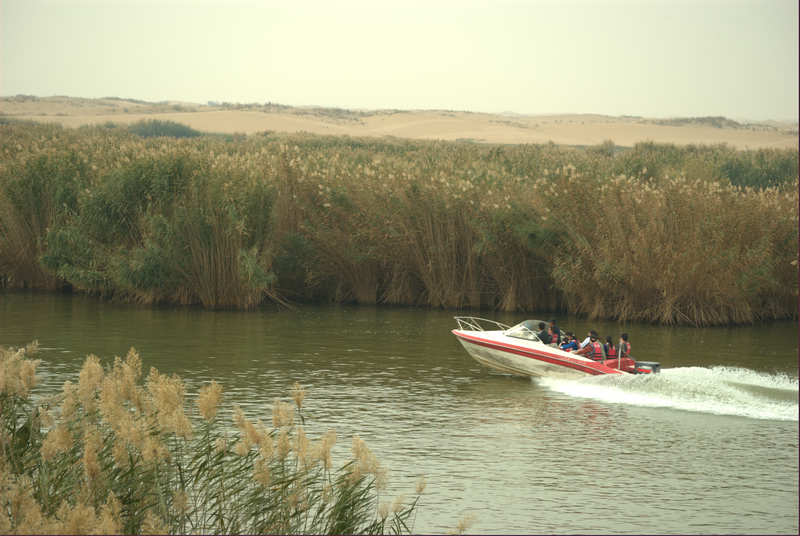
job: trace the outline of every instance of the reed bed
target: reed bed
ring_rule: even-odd
[[[142,137],[119,125],[68,130],[54,125],[0,124],[0,279],[6,287],[65,288],[119,300],[152,303],[198,304],[208,308],[252,308],[266,302],[354,302],[515,311],[559,311],[599,318],[699,325],[747,323],[765,319],[797,318],[798,154],[790,150],[737,151],[725,146],[679,146],[644,143],[624,150],[609,143],[583,149],[545,145],[494,146],[465,143],[268,134],[243,137]]]
[[[380,500],[386,484],[386,470],[360,438],[353,437],[351,460],[335,470],[330,452],[338,437],[332,429],[315,441],[306,435],[303,412],[305,391],[298,383],[290,391],[292,402],[275,399],[270,423],[250,420],[239,407],[234,407],[232,427],[223,424],[218,414],[223,397],[222,387],[213,381],[203,386],[190,407],[186,402],[185,384],[179,377],[163,375],[153,368],[144,377],[140,357],[134,350],[104,367],[95,355],[86,358],[76,383],[66,381],[61,394],[45,399],[30,396],[36,380],[35,344],[19,349],[0,347],[0,534],[57,534],[237,534],[358,534],[409,533],[413,528],[414,513],[425,484],[421,479],[412,499]]]
[[[768,189],[757,191],[681,176],[663,179],[654,187],[644,175],[631,177],[620,175],[608,183],[588,181],[572,168],[558,174],[541,195],[547,201],[543,209],[557,228],[567,233],[568,248],[559,251],[554,259],[554,277],[573,310],[597,317],[653,321],[663,324],[686,324],[705,325],[753,323],[756,319],[781,317],[780,310],[788,312],[796,305],[797,192]],[[588,210],[597,210],[597,217],[584,217],[566,208],[576,201],[575,196],[566,193],[581,190],[579,201]]]

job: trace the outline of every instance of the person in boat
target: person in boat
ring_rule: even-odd
[[[561,333],[560,329],[556,325],[555,319],[551,319],[549,322],[549,330],[551,337],[551,344],[559,345],[561,341]]]
[[[566,342],[560,345],[560,349],[564,351],[575,351],[579,349],[579,345],[575,336],[573,332],[566,332]]]
[[[550,344],[551,340],[551,336],[546,328],[546,324],[543,322],[539,322],[538,326],[540,331],[537,333],[537,337],[545,344]]]
[[[619,351],[622,358],[630,357],[631,344],[627,341],[629,337],[627,333],[622,333],[619,340],[618,345]]]
[[[586,338],[579,344],[580,349],[582,349],[590,342],[591,338],[591,333],[594,331],[590,331],[589,333],[588,331]]]
[[[604,349],[603,344],[598,341],[599,337],[595,330],[591,330],[589,334],[589,341],[587,344],[577,351],[577,354],[584,356],[596,361],[605,360],[606,355]]]
[[[606,342],[604,345],[604,349],[605,353],[608,358],[617,358],[617,351],[614,346],[613,341],[611,336],[606,336]]]

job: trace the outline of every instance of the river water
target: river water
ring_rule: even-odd
[[[216,312],[110,304],[86,297],[31,293],[0,293],[0,345],[22,345],[35,339],[40,342],[39,392],[51,392],[76,375],[88,352],[108,363],[132,346],[140,352],[145,367],[183,376],[192,392],[205,381],[216,378],[225,387],[225,404],[240,403],[251,418],[269,419],[274,397],[288,397],[287,389],[297,380],[307,387],[306,403],[311,436],[335,427],[339,440],[333,454],[341,460],[348,456],[351,436],[357,433],[390,471],[390,500],[396,492],[412,495],[417,477],[425,474],[428,484],[412,529],[419,533],[449,533],[465,515],[473,519],[469,533],[514,533],[741,534],[798,532],[798,325],[792,321],[741,328],[667,328],[633,324],[597,323],[562,316],[559,326],[582,335],[591,328],[604,335],[628,331],[636,358],[661,362],[663,372],[658,376],[594,377],[578,380],[532,380],[492,373],[473,361],[451,334],[453,313],[420,309],[304,305],[297,311]],[[524,319],[517,315],[484,313],[508,324]]]

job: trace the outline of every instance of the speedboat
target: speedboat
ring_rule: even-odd
[[[657,373],[661,370],[659,363],[616,357],[598,361],[543,343],[536,334],[535,327],[539,324],[540,320],[526,320],[513,326],[509,326],[493,320],[474,317],[460,317],[454,317],[458,324],[458,328],[451,330],[471,357],[487,367],[506,373],[524,376],[578,376],[612,374],[646,374]]]

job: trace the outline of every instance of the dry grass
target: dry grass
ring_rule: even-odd
[[[0,143],[0,274],[7,286],[54,287],[60,285],[121,300],[202,305],[209,308],[252,308],[268,300],[283,300],[407,304],[452,308],[564,311],[599,317],[701,325],[749,322],[796,316],[797,200],[797,153],[792,151],[766,150],[740,153],[728,147],[642,145],[619,153],[611,142],[582,150],[548,146],[485,146],[461,143],[389,141],[311,136],[255,136],[244,138],[142,139],[119,127],[70,131],[55,126],[5,125]]]
[[[397,502],[390,515],[379,508],[380,493],[385,487],[386,471],[361,439],[354,437],[352,459],[336,472],[332,467],[331,451],[337,437],[331,429],[316,441],[307,436],[301,422],[305,390],[297,383],[292,390],[295,405],[277,399],[275,403],[272,427],[249,419],[239,407],[234,408],[232,426],[222,424],[217,416],[224,392],[215,381],[203,387],[196,399],[197,414],[187,408],[185,386],[180,377],[163,375],[153,368],[143,377],[141,360],[134,350],[105,368],[95,356],[88,356],[76,385],[68,381],[60,395],[34,402],[29,393],[35,384],[35,344],[22,349],[0,348],[0,506],[0,531],[4,534],[82,534],[249,533],[374,534],[411,532],[410,520],[424,487],[418,487],[416,497],[408,503]]]
[[[556,228],[567,234],[571,246],[559,252],[554,260],[554,278],[573,310],[595,318],[614,318],[652,321],[663,324],[684,324],[707,325],[741,323],[772,317],[777,310],[789,311],[796,293],[796,273],[792,264],[797,254],[797,192],[774,189],[755,191],[683,176],[666,178],[654,185],[644,177],[619,176],[608,183],[596,183],[569,169],[557,176],[553,187],[542,184],[544,204],[540,209]],[[574,203],[589,208],[583,214],[568,210]]]

